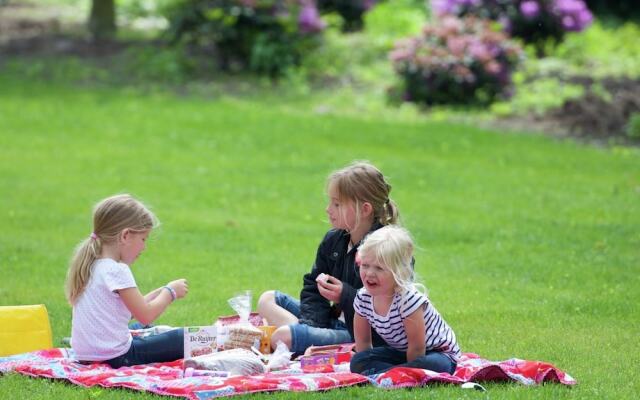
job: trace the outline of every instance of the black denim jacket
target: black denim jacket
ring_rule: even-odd
[[[350,240],[350,234],[343,230],[332,229],[324,237],[318,248],[315,262],[311,271],[303,276],[303,287],[300,294],[301,312],[299,322],[311,326],[323,328],[331,328],[331,320],[339,318],[340,312],[344,312],[345,322],[352,339],[353,337],[353,325],[354,311],[353,304],[357,290],[361,288],[363,284],[355,267],[355,256],[360,242],[349,251],[347,251]],[[332,306],[329,301],[320,294],[317,288],[316,277],[321,273],[325,273],[341,280],[343,285],[340,302]],[[374,346],[385,344],[383,340],[372,330],[372,342]],[[376,223],[371,228],[370,232],[380,228],[382,224]]]

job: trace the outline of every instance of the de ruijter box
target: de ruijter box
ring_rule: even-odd
[[[184,328],[184,358],[186,359],[201,355],[213,353],[217,351],[217,330],[215,326],[192,326]]]

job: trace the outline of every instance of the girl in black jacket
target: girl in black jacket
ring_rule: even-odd
[[[389,197],[391,187],[377,168],[366,162],[356,162],[329,175],[327,183],[329,202],[326,209],[332,228],[325,236],[318,248],[313,269],[303,277],[303,286],[299,300],[275,290],[263,293],[258,302],[258,310],[268,323],[277,327],[271,339],[273,348],[282,340],[294,353],[303,353],[308,347],[353,342],[353,302],[356,292],[363,284],[355,268],[355,255],[362,239],[369,233],[385,225],[397,223],[399,214],[397,206]],[[374,334],[373,341],[374,345],[385,342]]]

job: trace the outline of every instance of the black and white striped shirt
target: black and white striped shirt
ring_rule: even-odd
[[[367,292],[365,288],[361,288],[357,293],[354,303],[355,312],[366,319],[374,330],[386,341],[389,346],[401,351],[406,351],[408,347],[408,340],[404,325],[404,320],[415,311],[422,307],[424,314],[426,351],[436,351],[444,353],[457,362],[461,352],[453,331],[432,305],[427,297],[415,289],[402,295],[396,293],[386,316],[377,315],[373,306],[373,297]]]

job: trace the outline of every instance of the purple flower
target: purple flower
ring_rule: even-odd
[[[452,13],[454,8],[454,4],[446,0],[431,0],[431,8],[435,11],[437,15],[441,15],[445,14]]]
[[[578,12],[586,8],[585,3],[581,0],[555,0],[553,7],[560,13],[571,13]]]
[[[492,58],[492,55],[488,48],[482,43],[478,41],[473,41],[468,48],[469,53],[473,58],[477,59],[482,62],[486,62]]]
[[[561,22],[564,29],[568,31],[572,31],[576,29],[577,25],[575,19],[570,15],[566,15],[562,18]]]
[[[578,13],[578,21],[579,25],[585,27],[591,24],[593,20],[593,16],[591,12],[587,9],[584,9]]]
[[[508,17],[503,15],[504,16],[499,17],[498,20],[499,23],[502,27],[504,31],[510,33],[513,27],[511,20]]]
[[[484,65],[484,68],[486,72],[492,75],[499,75],[502,71],[502,66],[497,62],[493,60]]]
[[[593,17],[583,0],[554,0],[552,7],[552,12],[558,17],[563,28],[568,31],[581,31],[591,24]]]
[[[437,15],[452,14],[457,14],[462,11],[469,8],[476,7],[482,5],[483,0],[431,0],[431,7]]]
[[[321,19],[318,11],[314,4],[310,2],[306,2],[300,12],[298,18],[298,23],[301,31],[305,33],[316,33],[322,31],[325,27],[325,22]]]
[[[536,17],[540,14],[540,6],[536,1],[528,0],[530,1],[525,1],[520,4],[520,10],[523,15],[526,19],[532,19]]]
[[[376,0],[364,0],[363,5],[363,6],[365,10],[369,10],[376,4]]]
[[[452,36],[446,39],[446,44],[447,48],[451,53],[453,55],[458,57],[463,55],[466,47],[467,47],[467,40],[463,37],[458,37]]]

